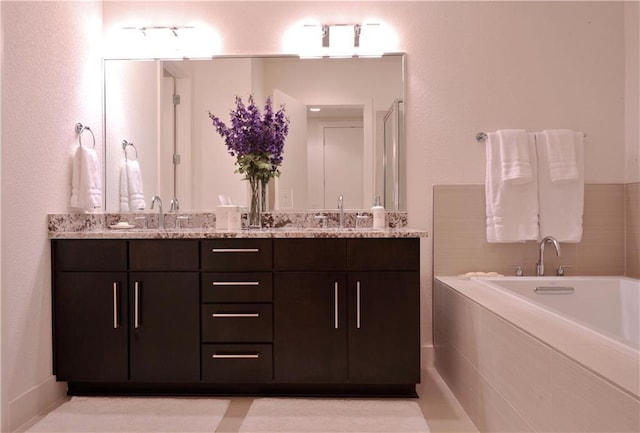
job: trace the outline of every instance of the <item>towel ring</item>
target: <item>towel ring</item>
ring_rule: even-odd
[[[75,126],[75,130],[79,137],[79,144],[82,148],[82,134],[85,130],[90,132],[92,139],[93,143],[92,148],[96,149],[95,148],[95,136],[93,132],[90,127],[86,126],[85,127],[82,123],[78,122]]]
[[[122,148],[124,153],[125,161],[130,161],[127,156],[127,152],[126,150],[127,146],[132,146],[135,152],[135,159],[133,160],[137,160],[138,158],[138,154],[136,146],[131,142],[126,141],[128,140],[123,140],[122,143]]]

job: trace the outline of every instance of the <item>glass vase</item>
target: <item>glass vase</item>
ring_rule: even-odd
[[[259,179],[255,178],[249,178],[250,186],[250,200],[248,212],[248,225],[250,229],[257,229],[261,228],[261,212],[262,208],[261,201],[262,196],[261,189],[261,183]]]
[[[261,197],[261,212],[264,212],[263,213],[267,211],[267,196],[268,184],[269,180],[264,180],[264,179],[260,181]]]

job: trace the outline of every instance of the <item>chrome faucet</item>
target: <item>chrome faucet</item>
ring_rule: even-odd
[[[549,242],[553,244],[555,248],[557,256],[561,256],[560,244],[555,238],[551,236],[546,236],[548,237],[543,238],[540,244],[539,249],[539,256],[537,265],[536,270],[537,268],[537,276],[544,276],[544,254],[545,244]]]
[[[175,197],[171,199],[170,204],[170,212],[175,212],[179,211],[180,207],[179,200]]]
[[[343,195],[340,195],[338,199],[338,204],[337,204],[339,212],[339,227],[340,229],[344,228],[344,199]]]
[[[157,201],[158,203],[158,228],[160,229],[164,229],[164,217],[163,212],[162,201],[160,197],[158,196],[153,196],[151,203],[151,209],[154,209],[154,206]]]

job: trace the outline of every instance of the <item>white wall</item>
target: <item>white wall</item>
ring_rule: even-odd
[[[0,286],[2,301],[2,368],[0,380],[2,388],[2,431],[11,431],[61,397],[66,389],[55,383],[52,373],[50,245],[47,235],[47,212],[67,212],[70,190],[71,156],[78,143],[74,127],[78,120],[93,128],[98,138],[97,149],[101,151],[101,71],[100,66],[101,4],[93,2],[17,2],[1,1],[3,40],[2,62],[1,205],[2,272]]]
[[[625,9],[625,61],[625,111],[626,169],[626,183],[640,182],[640,25],[640,2],[625,2]]]

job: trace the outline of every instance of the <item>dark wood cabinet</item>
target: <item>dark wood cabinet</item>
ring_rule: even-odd
[[[420,378],[420,346],[419,281],[418,272],[377,272],[349,272],[349,311],[353,312],[349,326],[349,378],[353,383],[418,383]]]
[[[53,268],[54,372],[59,380],[68,381],[70,394],[163,393],[342,394],[410,395],[420,379],[419,239],[343,238],[235,238],[229,239],[61,239],[52,241]]]
[[[123,272],[58,272],[54,277],[55,288],[53,301],[54,309],[54,370],[58,380],[73,381],[126,381],[128,377],[128,329],[127,306],[127,274]]]
[[[132,272],[130,276],[129,298],[130,312],[129,316],[130,328],[130,379],[134,382],[197,382],[200,378],[199,299],[199,275],[195,272]]]
[[[287,382],[372,384],[414,384],[420,381],[419,291],[419,239],[295,239],[275,242],[275,295],[274,332],[275,380]],[[313,272],[289,272],[290,269],[302,270],[312,268]],[[294,244],[298,255],[289,250]],[[279,256],[280,251],[287,251],[287,255]]]
[[[314,383],[339,383],[348,380],[347,343],[347,295],[346,274],[342,272],[284,272],[275,274],[274,352],[275,360],[275,380],[283,382]]]

